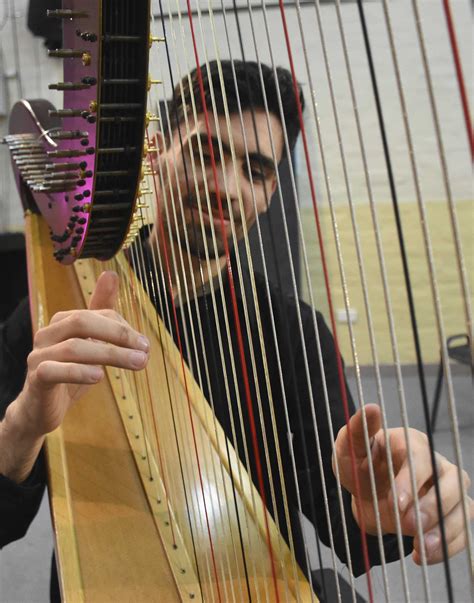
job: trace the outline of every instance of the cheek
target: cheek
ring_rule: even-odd
[[[265,193],[263,186],[255,187],[255,202],[257,210],[258,216],[265,212],[270,201],[270,195]],[[255,215],[255,208],[252,202],[252,211]],[[268,186],[267,191],[268,193]]]

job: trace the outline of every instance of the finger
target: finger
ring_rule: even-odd
[[[110,271],[104,271],[99,277],[89,303],[89,309],[93,310],[109,308],[113,309],[116,303],[119,287],[119,278],[116,272]]]
[[[443,458],[439,465],[439,478],[438,483],[441,496],[441,504],[443,517],[448,515],[459,501],[461,497],[461,490],[459,484],[459,476],[457,467]],[[420,516],[423,532],[428,531],[439,523],[436,489],[433,485],[424,496],[420,498],[419,506],[420,510]],[[415,510],[413,506],[408,509],[402,523],[410,530],[416,531]],[[462,471],[462,477],[466,490],[469,488],[471,481],[466,471]]]
[[[448,552],[448,556],[455,554],[465,547],[467,543],[466,535],[463,517],[462,503],[458,503],[452,511],[443,519]],[[428,564],[440,563],[443,559],[443,553],[441,541],[441,532],[439,526],[431,530],[424,535],[424,542]],[[421,559],[420,543],[418,538],[414,538],[414,549]],[[474,505],[473,501],[469,498],[469,503],[472,517]]]
[[[409,430],[411,456],[409,458],[406,448],[405,432],[401,429],[395,432],[390,441],[392,453],[396,454],[403,448],[405,458],[395,478],[395,485],[398,501],[398,506],[401,513],[405,513],[411,503],[413,503],[415,494],[412,487],[412,480],[411,476],[413,470],[416,489],[416,495],[427,482],[432,479],[433,473],[429,447],[426,436],[422,433],[415,430]]]
[[[350,418],[349,426],[351,434],[354,453],[357,458],[364,458],[368,455],[364,430],[363,412],[365,412],[369,440],[381,429],[381,412],[379,407],[374,404],[366,404],[364,409],[360,409]],[[338,457],[351,455],[349,434],[347,424],[339,432],[336,442],[336,448]]]
[[[50,322],[50,325],[54,324],[58,322],[62,321],[79,312],[85,312],[89,313],[93,310],[79,310],[75,309],[73,310],[65,311],[61,311],[54,314]],[[119,313],[112,309],[101,309],[92,311],[96,314],[107,317],[120,322],[128,324],[127,322]],[[41,330],[49,328],[45,327]]]
[[[86,339],[90,338],[113,344],[118,346],[140,350],[148,352],[149,348],[149,342],[144,336],[136,331],[124,321],[119,321],[99,313],[88,310],[79,310],[72,313],[66,318],[52,324],[48,327],[39,331],[35,337],[35,348],[43,348],[74,338]],[[114,311],[105,311],[118,316]]]
[[[100,366],[72,363],[66,363],[49,360],[41,363],[36,372],[36,377],[41,384],[54,386],[61,383],[91,385],[99,382],[104,377],[104,371]]]
[[[454,540],[448,544],[448,557],[452,557],[462,551],[466,547],[467,543],[464,531]],[[412,555],[413,561],[418,565],[422,565],[421,553],[418,549],[414,549]],[[427,564],[433,564],[438,563],[443,561],[443,555],[441,551],[441,555],[435,559],[427,558]]]
[[[124,348],[113,345],[91,340],[77,339],[72,339],[44,348],[33,351],[28,358],[29,370],[34,369],[34,366],[39,367],[42,362],[49,360],[66,363],[73,363],[110,366],[133,370],[139,370],[145,367],[148,360],[148,355],[143,351]]]

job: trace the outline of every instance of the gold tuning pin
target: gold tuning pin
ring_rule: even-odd
[[[148,91],[150,90],[152,85],[158,84],[162,84],[162,80],[156,79],[152,79],[150,75],[149,74],[148,81],[148,85],[147,87]]]
[[[165,42],[166,41],[165,37],[158,36],[154,36],[150,35],[149,41],[149,45],[151,49],[152,44],[155,43]]]
[[[146,127],[152,122],[158,122],[160,121],[160,117],[156,115],[151,113],[152,112],[147,112],[145,117],[145,121]]]
[[[96,100],[94,100],[90,102],[89,107],[89,111],[92,113],[96,113],[98,108],[98,104]]]
[[[144,196],[146,195],[150,195],[154,192],[150,189],[141,189],[138,193],[138,197]]]
[[[92,58],[90,52],[84,50],[78,49],[54,49],[48,51],[48,56],[55,58],[61,58],[65,59],[70,58],[80,58],[84,66],[90,66]]]

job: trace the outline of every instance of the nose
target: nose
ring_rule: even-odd
[[[207,179],[209,191],[216,194],[218,189],[223,204],[226,204],[226,196],[228,194],[231,204],[238,199],[238,184],[236,174],[236,170],[230,157],[225,157],[225,166],[220,162],[216,162],[216,167],[215,174],[209,161],[207,172]]]

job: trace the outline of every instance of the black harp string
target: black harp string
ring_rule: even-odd
[[[453,243],[456,251],[456,257],[461,288],[468,338],[472,335],[471,301],[460,237],[459,228],[452,193],[445,150],[442,137],[437,105],[427,53],[424,34],[417,0],[412,0],[412,6],[429,98],[441,167],[449,211]],[[450,366],[447,350],[446,336],[441,311],[439,293],[434,267],[434,262],[429,231],[427,227],[424,203],[420,197],[419,205],[429,271],[439,337],[439,341],[444,369],[447,377],[448,403],[454,452],[457,466],[459,486],[462,497],[462,506],[464,525],[467,544],[466,548],[469,571],[472,571],[472,540],[466,489],[462,473],[462,454],[460,444],[458,424]]]
[[[171,323],[168,306],[163,303],[163,297],[166,297],[165,279],[160,255],[158,255],[159,261],[159,270],[158,272],[156,261],[156,252],[154,248],[150,246],[150,251],[152,256],[153,270],[150,269],[144,261],[145,273],[143,276],[144,282],[151,284],[151,295],[148,293],[156,311],[155,317],[160,346],[162,360],[165,373],[166,386],[175,442],[180,472],[181,483],[185,500],[186,517],[188,522],[198,582],[202,597],[202,581],[198,561],[193,522],[191,518],[191,506],[185,477],[181,449],[179,443],[178,426],[173,401],[176,397],[176,391],[174,387],[174,379],[170,378],[167,359],[165,353],[165,343],[162,336],[162,330],[158,316],[162,317],[163,323],[167,315],[169,326]],[[148,223],[145,227],[147,230],[147,235],[146,240],[149,240],[151,233],[151,227]],[[159,285],[157,279],[157,274],[161,274],[161,288]],[[171,390],[171,384],[173,384],[173,394]],[[143,255],[142,246],[140,250]],[[166,307],[166,314],[163,308]]]
[[[314,300],[311,292],[311,284],[308,271],[306,251],[305,249],[304,238],[301,238],[302,246],[302,253],[307,274],[308,283],[311,299]],[[346,551],[348,551],[348,560],[350,566],[351,560],[347,537],[347,530],[345,524],[345,515],[343,512],[342,517]],[[318,349],[321,359],[322,357],[319,340],[319,336],[315,312],[313,312],[313,317],[314,329],[318,344]],[[265,26],[267,34],[267,40],[271,39],[268,28],[268,23],[266,17],[266,8],[264,3],[263,10],[265,21]],[[326,409],[329,417],[331,417],[331,411],[327,397],[327,389],[325,384],[325,395]],[[290,175],[292,179],[292,183],[294,190],[295,200],[297,195],[292,169],[290,169]],[[339,501],[342,507],[340,484],[338,482],[338,489]],[[331,440],[334,440],[331,421],[328,422],[331,433]],[[354,593],[354,586],[352,578],[352,574],[350,574],[351,584]],[[339,478],[337,463],[336,464],[336,479]],[[322,374],[324,375],[324,367],[321,365]],[[272,63],[274,68],[273,56],[272,58]],[[299,223],[301,233],[301,222]],[[313,308],[314,306],[314,302],[312,302]],[[270,46],[270,53],[271,51],[271,44]],[[299,210],[297,206],[297,213]],[[317,431],[317,426],[315,428]]]
[[[180,313],[182,317],[182,321],[181,330],[184,334],[185,338],[185,346],[188,351],[187,355],[187,361],[190,366],[191,371],[197,380],[202,392],[202,379],[201,368],[199,364],[196,343],[195,329],[191,312],[191,307],[188,288],[185,286],[183,287],[186,299],[185,303],[180,293],[177,294],[180,299]],[[183,260],[183,255],[180,247],[179,250],[180,267],[183,275],[183,280],[187,278],[186,271]],[[177,234],[179,228],[177,221],[175,203],[175,199],[171,198],[171,205]],[[189,336],[183,308],[187,310],[189,317],[189,325],[191,333],[191,339],[193,347],[191,348]],[[169,217],[169,209],[166,203],[163,206],[165,210],[167,219],[166,220],[167,225],[171,224]],[[222,505],[220,503],[220,494],[217,489],[218,507],[218,511],[222,518]],[[212,456],[212,468],[215,480],[217,483],[216,471],[214,457]],[[207,471],[207,455],[203,455],[202,460],[205,470],[205,474]],[[193,274],[191,273],[194,297],[196,297],[195,283]],[[173,254],[173,259],[176,275],[178,272],[175,257]],[[213,516],[215,513],[215,506],[211,505],[210,512]],[[199,429],[198,433],[200,442],[202,446],[201,430]],[[228,566],[229,562],[227,549],[225,553]],[[228,588],[224,582],[224,591]],[[227,493],[224,485],[225,494],[227,499]],[[194,362],[192,354],[194,349]],[[203,358],[207,363],[207,357]],[[189,277],[187,283],[189,286]],[[201,330],[199,335],[202,335]],[[202,349],[205,352],[203,345]],[[230,587],[233,587],[232,582]],[[172,237],[170,232],[170,239]],[[214,520],[212,523],[216,523]]]
[[[200,330],[199,333],[200,334],[203,351],[205,352],[205,347],[202,342],[203,340],[202,325],[198,312],[198,326]],[[206,377],[208,382],[210,382],[209,373],[209,368],[207,362],[206,354],[204,353],[203,355],[205,366]],[[212,409],[215,392],[213,393],[211,389],[209,392],[210,396],[210,403]],[[236,496],[235,489],[236,488],[232,487],[234,501],[234,505],[236,505]],[[195,282],[193,281],[194,294],[197,301],[197,294],[195,288]],[[239,538],[241,546],[241,551],[243,550],[241,534]],[[232,529],[230,531],[233,543],[234,543],[234,537]],[[224,483],[225,496],[227,501],[227,490]],[[170,122],[169,115],[167,115],[168,124]],[[240,521],[237,510],[238,523]],[[235,548],[234,544],[234,555],[236,555]],[[209,319],[206,323],[207,327],[209,323]],[[246,580],[248,584],[248,578],[246,575]],[[233,475],[231,475],[231,480],[233,480]],[[228,446],[227,440],[225,445]],[[222,465],[221,467],[221,475],[222,473]],[[197,352],[195,352],[196,356],[197,358]],[[211,340],[211,346],[213,343]],[[217,436],[217,430],[216,432],[216,438]],[[243,558],[244,562],[245,560],[244,556]],[[206,303],[207,308],[207,302],[205,299]]]
[[[145,370],[147,382],[148,392],[151,399],[150,404],[153,417],[153,425],[157,442],[157,446],[158,460],[170,518],[170,527],[172,532],[173,546],[177,548],[176,540],[173,526],[171,509],[173,502],[171,492],[171,482],[175,488],[174,480],[170,479],[171,472],[163,463],[162,449],[159,442],[159,438],[158,434],[159,430],[154,407],[152,394],[150,389],[148,372],[151,367],[147,366]],[[134,270],[138,280],[144,287],[144,292],[147,297],[155,303],[157,298],[154,294],[154,281],[153,276],[147,274],[147,265],[143,248],[148,243],[141,237],[132,248],[131,254]],[[156,325],[160,341],[163,356],[161,357],[165,360],[160,326],[158,318],[158,305],[154,303]],[[164,367],[166,374],[166,382],[169,383],[167,364],[164,360]],[[168,390],[168,400],[172,400],[169,388]],[[144,324],[145,322],[145,317],[142,311],[142,318]],[[146,228],[145,224],[142,224],[142,228]],[[189,515],[189,508],[186,513]]]
[[[357,4],[361,23],[371,82],[376,106],[377,116],[382,143],[396,225],[397,233],[401,256],[411,324],[414,342],[424,417],[430,452],[430,457],[433,473],[433,479],[435,490],[437,511],[440,522],[441,541],[443,553],[443,562],[445,573],[448,596],[450,603],[453,601],[453,593],[447,546],[446,534],[444,524],[438,473],[434,450],[434,441],[431,426],[425,374],[412,285],[398,198],[392,164],[381,101],[365,14],[362,0],[357,0]]]
[[[189,354],[193,354],[189,344],[189,338],[187,335],[187,330],[184,317],[184,319],[181,330],[185,331],[187,351],[189,349],[188,359],[192,372],[194,372],[193,367],[194,363],[192,358]],[[194,346],[194,350],[196,350],[194,329],[192,325],[192,316],[190,319],[190,323],[192,334],[192,338]],[[186,279],[185,269],[183,263],[182,253],[179,249],[181,263],[181,267],[183,271],[183,279]],[[185,287],[186,300],[187,300],[186,306],[190,314],[189,292]],[[177,222],[176,213],[174,206],[174,197],[172,203],[175,224]],[[212,465],[214,473],[214,476],[216,476],[214,457],[212,457]],[[197,366],[198,377],[201,384],[201,378],[200,367]],[[171,222],[167,213],[167,227],[170,229]],[[207,462],[205,454],[203,460],[207,468]],[[224,589],[227,593],[227,586],[224,581]],[[171,178],[168,173],[168,180],[171,185]],[[214,506],[211,506],[211,511],[214,515]],[[166,204],[164,206],[166,212],[169,210]],[[227,552],[226,550],[227,565],[229,562]],[[219,512],[221,512],[221,506],[219,501]],[[171,230],[168,234],[172,237]],[[177,274],[176,263],[175,265],[175,270]],[[201,436],[201,432],[199,429],[199,435]],[[169,170],[168,161],[167,163],[167,167]],[[163,191],[165,190],[162,182]],[[174,254],[173,256],[173,260],[175,263]],[[172,195],[172,191],[170,187],[170,192]],[[197,356],[197,352],[195,352],[196,358]],[[202,439],[200,436],[200,442]]]
[[[321,582],[325,598],[327,598],[327,590],[323,571],[321,547],[318,532],[318,527],[315,515],[315,500],[310,476],[309,465],[309,457],[305,438],[302,438],[302,445],[304,462],[305,466],[304,471],[310,498],[311,514],[311,520],[316,532],[316,539],[319,565],[321,572]],[[292,347],[290,343],[291,339],[287,324],[285,322],[285,337],[290,355],[290,368],[292,375],[292,382],[294,385],[294,391],[292,392],[295,397],[298,423],[302,434],[304,424],[301,409],[301,402],[299,397],[299,393],[295,385],[295,381],[296,377],[295,373],[294,358]],[[274,238],[274,229],[272,225],[271,216],[267,213],[267,217],[269,220],[270,239],[272,248],[272,254],[279,287],[283,291],[282,282],[281,268],[277,261],[276,246]],[[233,8],[237,29],[240,51],[243,62],[246,63],[246,58],[243,41],[239,16],[235,0],[233,0]],[[257,130],[255,120],[255,111],[253,106],[249,78],[246,72],[246,81],[247,91],[250,100],[252,121],[258,152],[260,154]],[[265,189],[265,199],[267,212],[270,205],[270,200]],[[278,186],[278,194],[283,209],[283,201],[281,198],[281,188]],[[305,550],[307,563],[309,563],[307,548],[307,544],[305,543]],[[288,160],[291,163],[291,152],[287,148]],[[282,116],[282,124],[284,128],[284,117]],[[320,479],[325,480],[323,472]],[[262,262],[266,261],[262,253]],[[311,580],[311,572],[308,570],[309,577]],[[327,528],[332,529],[330,523]],[[260,169],[264,168],[260,163]],[[310,382],[307,387],[311,387]]]
[[[391,490],[395,500],[396,492],[390,446],[387,430],[387,423],[384,398],[369,300],[367,293],[367,282],[353,200],[348,174],[339,117],[327,52],[324,32],[321,23],[319,5],[315,4],[315,8],[334,116],[339,141],[339,146],[351,216],[365,306],[378,393],[379,402],[382,412],[382,426],[387,443],[387,458]],[[382,248],[370,177],[367,162],[367,157],[360,119],[357,101],[354,90],[353,80],[346,40],[338,3],[336,3],[337,17],[354,112],[360,148],[376,239],[380,268],[384,285],[384,293],[398,376],[399,368],[399,361],[393,325],[390,296],[388,289]],[[312,106],[322,160],[322,164],[328,198],[332,210],[332,193],[328,176],[321,130],[319,126],[316,99]],[[409,599],[407,578],[404,555],[404,548],[400,523],[400,514],[396,505],[395,511],[397,530],[397,539],[400,556],[402,577],[405,593],[405,600]],[[381,541],[380,525],[377,504],[376,511],[379,544],[386,597],[390,598],[384,550]],[[349,321],[349,329],[355,365],[359,397],[363,406],[363,394],[352,328]],[[400,374],[399,381],[402,413],[407,441],[409,445],[406,417],[406,409]],[[347,311],[349,306],[348,302],[347,281],[343,278],[344,297]],[[423,565],[425,592],[427,597],[429,592],[425,570],[425,565]],[[369,463],[371,474],[371,486],[374,487],[373,465]],[[422,526],[418,521],[418,534],[422,538]],[[298,16],[302,32],[302,26],[298,1]],[[417,518],[419,514],[417,497],[415,503]],[[411,462],[410,469],[412,484],[414,480]],[[313,89],[312,80],[308,67],[311,88]],[[340,253],[338,247],[338,259]],[[338,261],[342,262],[342,256]]]
[[[191,101],[193,105],[194,116],[196,119],[196,115],[195,100],[192,91],[192,86],[191,89]],[[201,164],[204,170],[202,151],[200,143],[200,139],[198,139],[198,143],[201,160]],[[191,159],[193,170],[193,174],[195,169],[193,155]],[[228,323],[226,325],[227,335],[229,339]],[[246,458],[248,459],[248,454],[246,450],[244,450]],[[213,93],[213,89],[211,86],[210,91],[212,97]],[[242,421],[241,411],[239,410],[240,420]],[[222,292],[222,283],[219,278],[221,290]],[[252,495],[252,502],[255,507],[255,503]],[[241,427],[243,433],[244,429],[241,421]],[[234,428],[232,424],[232,432],[234,435]],[[241,402],[237,401],[238,407]],[[213,295],[213,291],[211,288],[211,295]],[[250,466],[248,460],[247,461],[247,465]],[[208,192],[206,188],[206,193],[208,196]],[[213,228],[213,224],[211,224],[211,228]],[[233,421],[231,414],[231,422]],[[244,442],[244,449],[245,447],[245,440]],[[205,180],[204,182],[205,186],[206,184]],[[218,330],[218,336],[220,337]],[[219,340],[219,346],[221,343]],[[234,374],[234,380],[235,378],[235,372]],[[217,274],[220,276],[220,273]],[[225,310],[225,306],[223,309]],[[215,307],[214,310],[216,312]],[[185,120],[186,122],[186,115]],[[209,198],[208,201],[209,204]],[[207,251],[207,246],[206,249]],[[214,303],[214,298],[213,301]]]
[[[179,116],[177,110],[175,86],[167,35],[164,14],[162,4],[162,0],[159,0],[160,16],[161,23],[165,40],[165,45],[166,57],[172,92],[173,105],[175,110],[174,118],[176,125],[176,129],[178,133],[181,152],[185,153],[180,126]],[[241,520],[237,502],[236,485],[235,487],[233,472],[229,472],[231,482],[233,499],[237,522],[238,532],[246,582],[247,592],[250,601],[251,597],[248,568],[243,538]],[[210,321],[211,313],[205,293],[205,284],[202,271],[200,271],[201,282],[200,286],[205,306],[205,327],[211,343],[211,369],[217,373],[218,366],[213,338],[209,336],[211,332]],[[191,190],[186,162],[184,164],[186,186],[188,198],[191,198]],[[192,221],[193,235],[197,240],[197,227],[194,217],[192,213]],[[229,439],[225,438],[226,453],[228,462],[230,463],[230,454],[228,440]],[[201,266],[203,262],[200,251],[198,248],[198,261]],[[168,124],[170,137],[172,131],[171,120]],[[224,392],[218,390],[218,394],[221,398]],[[218,388],[220,389],[220,384],[218,381]],[[198,300],[196,296],[196,305]]]
[[[231,474],[232,492],[233,492],[234,504],[237,509],[236,497],[235,488],[233,482],[233,477]],[[209,376],[209,370],[206,357],[204,358],[205,364],[206,377],[209,383],[210,381]],[[202,324],[199,320],[199,326],[201,341],[201,345],[204,351],[202,328]],[[239,523],[238,524],[240,545],[243,552],[242,536]],[[195,349],[196,362],[199,362],[196,347]],[[234,535],[231,528],[230,533],[233,542],[234,540]],[[224,483],[225,496],[227,501],[227,490]],[[247,589],[249,589],[248,582],[248,575],[246,574],[246,578]],[[196,304],[198,303],[196,291],[194,291]],[[211,398],[210,402],[213,409],[213,399]],[[237,513],[238,523],[240,520],[238,510]],[[167,114],[167,120],[170,125],[171,122]],[[245,557],[243,557],[244,561],[244,567],[246,570]],[[186,182],[189,190],[189,182],[187,178]],[[195,282],[193,278],[193,287],[195,287]],[[188,302],[188,310],[190,310],[190,305]],[[173,83],[173,95],[174,93],[174,81]],[[196,370],[200,371],[199,365]],[[181,148],[183,148],[182,140],[181,142]],[[214,365],[215,363],[215,352],[214,354]],[[172,77],[171,67],[170,69],[171,77]],[[215,472],[215,467],[213,463],[213,468]],[[213,369],[217,370],[215,365]],[[234,546],[234,555],[235,553],[235,544]],[[174,105],[176,109],[176,101]],[[201,291],[203,284],[202,280]],[[213,391],[210,391],[211,396]],[[201,281],[202,279],[202,272],[201,274]],[[184,169],[187,169],[186,165]],[[207,305],[207,299],[206,301],[206,307]],[[180,137],[181,139],[181,132]],[[221,471],[222,473],[222,466]]]
[[[166,297],[167,303],[166,305],[169,324],[168,329],[172,334],[175,329],[178,337],[182,330],[185,338],[184,345],[187,347],[184,349],[189,349],[189,338],[187,332],[186,325],[182,324],[180,325],[176,314],[174,314],[175,322],[171,320],[169,307],[171,304],[173,312],[174,313],[176,309],[176,305],[172,297],[172,292],[164,280],[163,281],[163,293]],[[160,184],[162,193],[165,199],[163,207],[167,217],[167,224],[170,223],[168,212],[168,208],[166,204],[166,188],[164,182],[161,166],[161,162],[157,162],[160,174]],[[202,514],[198,512],[200,511],[195,509],[196,504],[199,508],[199,502],[194,502],[194,498],[191,496],[190,498],[193,502],[192,508],[193,508],[194,521],[197,523],[196,516],[201,522],[201,526],[204,532],[205,531],[202,525]],[[178,425],[180,421],[176,421],[177,431],[182,431],[182,423],[190,424],[192,429],[189,416],[181,418],[181,425]],[[174,273],[178,274],[176,263],[176,259],[173,251],[171,248],[172,254],[172,258]],[[205,560],[209,571],[209,560],[207,556],[207,550]],[[181,305],[182,305],[181,293],[178,293],[178,299]],[[169,264],[169,257],[167,263],[167,270],[171,271],[171,267]],[[211,554],[213,555],[214,548],[212,542],[210,542],[211,546]],[[158,188],[154,178],[155,194]],[[209,573],[209,579],[208,584],[212,583],[212,579]],[[182,434],[181,436],[181,441],[186,441]],[[160,267],[162,267],[161,259],[159,254],[160,262]],[[178,438],[177,443],[179,449],[179,440]],[[170,184],[172,179],[168,178]],[[162,278],[164,279],[164,273],[162,273]],[[167,168],[169,167],[167,161],[166,163]],[[173,197],[171,189],[170,190],[171,196]],[[192,451],[188,453],[192,456]],[[172,236],[171,231],[168,235]],[[172,202],[174,202],[174,198],[172,198]],[[166,295],[166,291],[168,291],[168,295]],[[200,494],[203,494],[202,489]],[[171,272],[169,276],[171,279]],[[154,255],[154,251],[152,247],[153,253]],[[189,394],[189,389],[187,395]]]
[[[213,88],[211,88],[211,95],[212,97]]]
[[[276,427],[271,385],[268,379],[268,364],[263,339],[260,339],[260,348],[264,368],[266,385],[270,400],[269,401],[273,435],[275,443],[279,477],[282,485],[283,507],[283,512],[288,528],[290,525],[286,485],[281,462],[280,444]],[[220,83],[229,138],[229,145],[232,156],[232,165],[235,171],[235,149],[230,124],[226,89],[222,77],[220,54],[215,34],[215,29],[212,8],[209,8],[209,13],[215,49]],[[244,230],[244,240],[246,244],[247,258],[249,265],[249,275],[253,289],[253,309],[259,332],[261,332],[261,324],[258,299],[255,288],[254,276],[252,270],[252,259],[250,250],[248,246],[248,232],[245,220],[245,215],[242,211]],[[210,90],[214,116],[216,120],[216,132],[219,139],[219,127],[217,123],[217,114],[214,91],[214,84],[207,55],[207,49],[204,45]],[[248,313],[248,308],[245,291],[245,286],[242,281],[240,255],[236,252],[236,260],[244,305],[244,313]],[[261,397],[257,388],[257,401],[259,405],[260,418],[265,444],[266,430],[261,409]],[[220,147],[220,160],[223,166],[224,182],[227,195],[229,195],[227,187],[225,160]],[[275,508],[275,519],[278,530],[279,528],[278,511],[272,488],[272,502]],[[238,183],[237,174],[234,175],[237,180],[237,196],[242,205],[242,190]],[[294,557],[293,533],[289,530],[289,545]],[[250,352],[252,362],[255,363],[253,343]],[[258,377],[255,373],[255,367],[252,363],[255,383],[258,383]],[[246,328],[250,334],[251,330],[246,315]],[[269,478],[273,481],[271,466],[269,462]],[[296,578],[296,566],[293,558],[293,570]],[[234,235],[234,248],[237,249],[237,242]],[[201,12],[198,5],[198,17],[200,18]],[[234,70],[234,86],[236,85]],[[204,37],[202,30],[201,25],[201,36]],[[268,460],[266,450],[266,460]],[[241,210],[245,209],[241,206]]]

